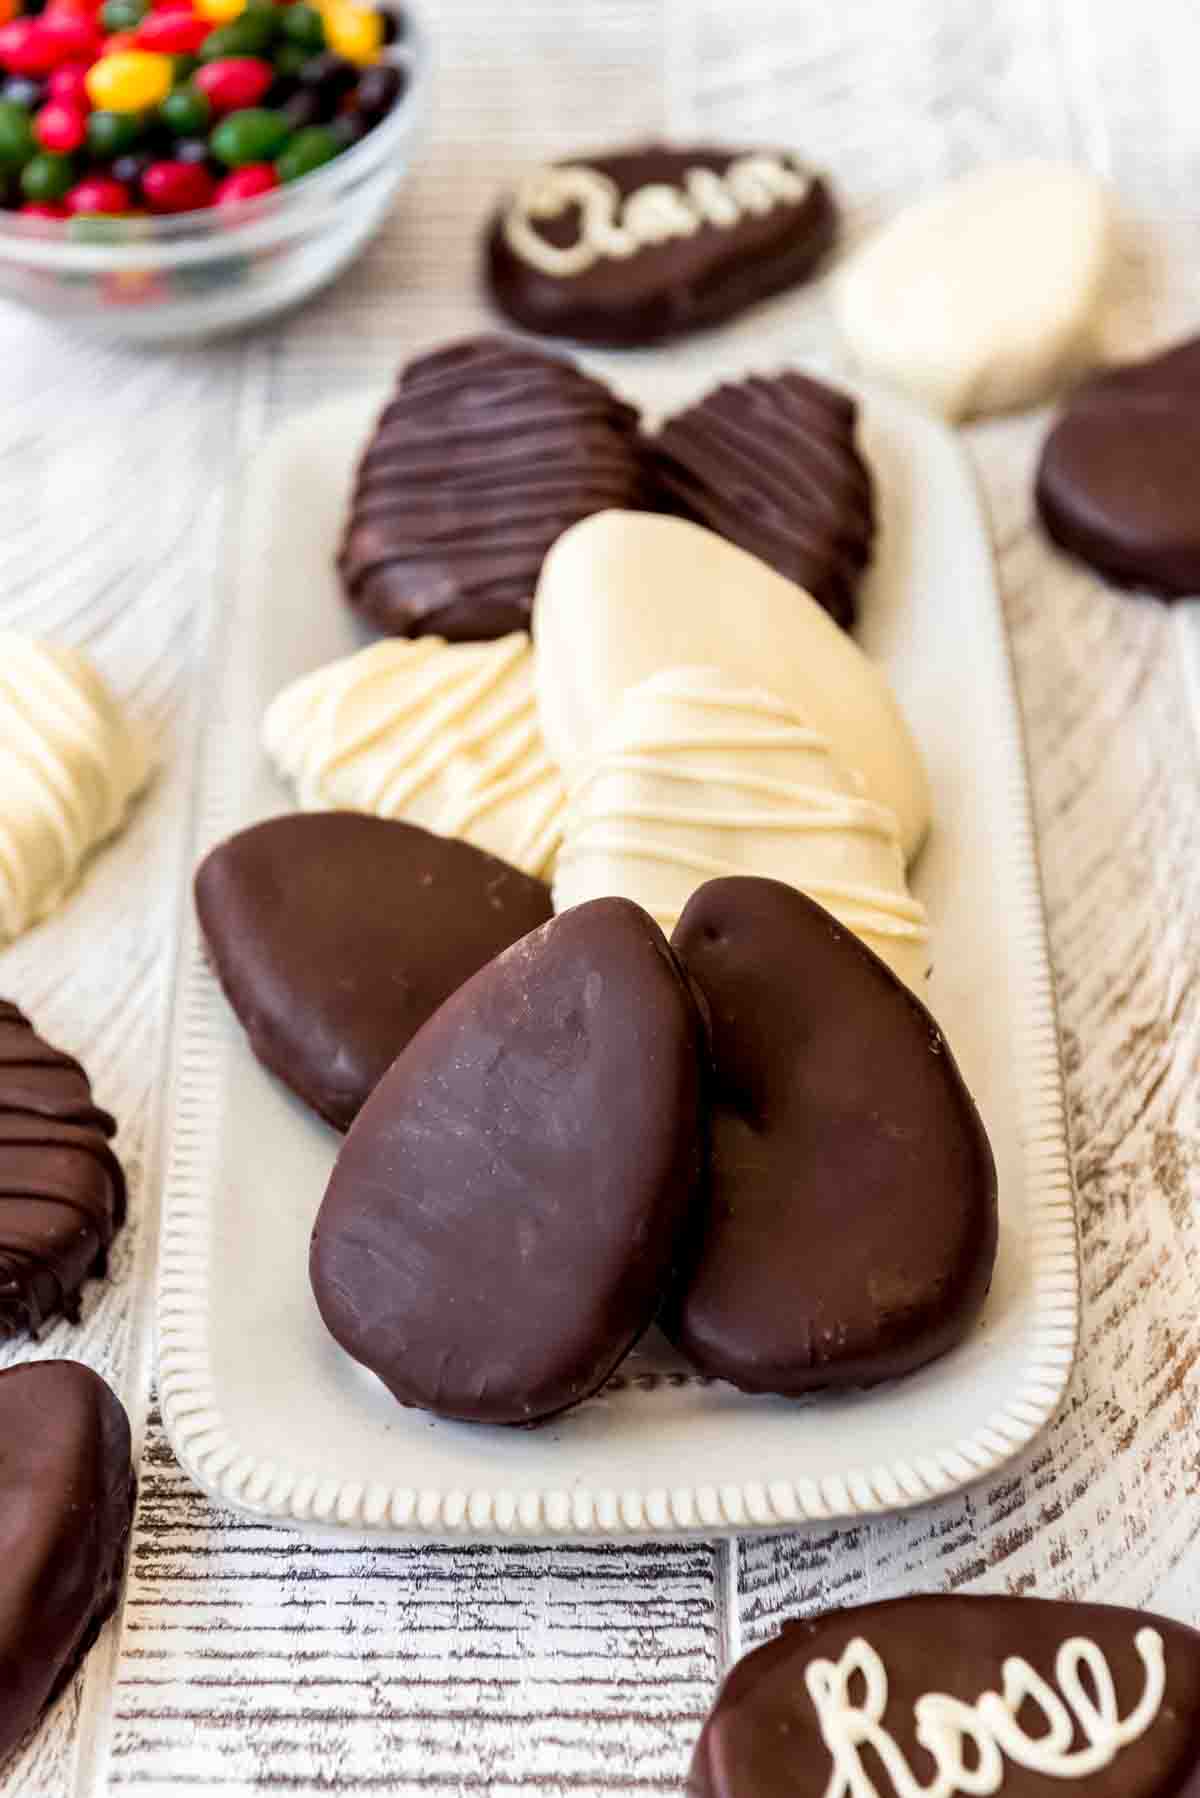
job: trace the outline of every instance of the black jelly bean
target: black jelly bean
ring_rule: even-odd
[[[356,110],[373,123],[383,118],[403,96],[407,88],[407,72],[391,64],[377,63],[364,70],[358,83],[355,101]]]

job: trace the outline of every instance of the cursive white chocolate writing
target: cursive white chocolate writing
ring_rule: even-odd
[[[622,199],[619,187],[610,177],[583,164],[541,168],[521,183],[502,224],[505,240],[515,255],[544,274],[561,277],[581,275],[603,259],[625,260],[646,247],[695,235],[705,224],[728,230],[746,216],[763,216],[780,204],[801,202],[811,190],[811,178],[772,155],[759,153],[739,157],[721,174],[705,166],[688,168],[681,187],[665,183],[650,183]],[[536,228],[536,222],[557,219],[572,206],[579,207],[580,220],[577,238],[568,245],[555,245]]]
[[[1162,1639],[1154,1629],[1138,1630],[1134,1641],[1145,1671],[1144,1689],[1135,1709],[1121,1719],[1111,1670],[1100,1647],[1089,1639],[1076,1637],[1063,1642],[1055,1659],[1055,1675],[1062,1697],[1022,1657],[1009,1657],[1003,1664],[1003,1693],[986,1691],[973,1706],[940,1692],[920,1697],[914,1707],[917,1740],[937,1767],[931,1783],[920,1782],[882,1721],[888,1701],[887,1674],[880,1656],[867,1641],[855,1637],[837,1662],[817,1658],[806,1667],[806,1683],[834,1768],[823,1798],[881,1798],[860,1757],[869,1745],[885,1769],[896,1798],[954,1798],[955,1793],[982,1798],[1002,1790],[1005,1758],[1030,1771],[1053,1778],[1080,1779],[1112,1763],[1121,1748],[1141,1737],[1156,1719],[1165,1693],[1165,1665]],[[1047,1728],[1032,1735],[1016,1720],[1027,1699],[1042,1712]],[[850,1690],[857,1675],[862,1687],[860,1698]],[[1078,1729],[1087,1745],[1072,1748]],[[1087,1669],[1091,1691],[1080,1675]]]

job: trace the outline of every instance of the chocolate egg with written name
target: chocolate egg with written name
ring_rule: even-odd
[[[841,1610],[787,1624],[778,1636],[742,1659],[728,1676],[697,1745],[686,1787],[692,1798],[955,1798],[959,1794],[1003,1794],[1003,1798],[1196,1798],[1200,1790],[1200,1633],[1167,1619],[1115,1606],[1002,1596],[918,1595]]]

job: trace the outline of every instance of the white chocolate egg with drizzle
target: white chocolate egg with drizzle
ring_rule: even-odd
[[[607,893],[628,897],[646,908],[669,936],[692,893],[709,878],[750,874],[784,881],[815,899],[867,943],[913,990],[921,990],[928,965],[928,932],[924,908],[909,894],[895,813],[863,794],[860,784],[838,762],[827,739],[790,707],[764,690],[747,688],[716,668],[668,669],[628,689],[573,776],[553,892],[557,911]]]
[[[13,631],[0,631],[0,944],[13,939],[56,908],[77,881],[89,852],[120,828],[132,799],[146,783],[150,765],[146,747],[89,661],[76,650],[30,638]]]
[[[565,794],[561,779],[543,744],[535,708],[530,640],[523,632],[490,641],[452,644],[433,637],[385,640],[306,675],[282,691],[268,709],[263,728],[264,747],[280,772],[294,782],[305,809],[353,809],[406,820],[444,835],[461,838],[534,876],[548,877],[560,842]]]
[[[773,692],[826,738],[840,767],[862,778],[865,795],[895,813],[905,858],[913,857],[927,830],[930,798],[920,756],[884,674],[805,591],[745,551],[697,524],[669,516],[612,510],[594,514],[564,532],[543,563],[533,615],[539,715],[548,750],[572,782],[627,689],[663,670],[685,666],[717,667],[739,686]]]

